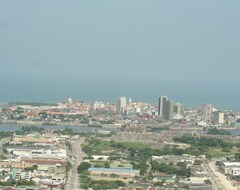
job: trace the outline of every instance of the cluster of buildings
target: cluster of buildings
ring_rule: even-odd
[[[92,103],[81,101],[75,101],[70,98],[65,102],[59,103],[55,105],[45,105],[7,104],[0,109],[0,122],[5,123],[31,124],[70,125],[111,125],[111,127],[117,127],[126,124],[135,125],[139,124],[152,125],[156,125],[160,123],[171,124],[183,124],[189,126],[230,126],[235,127],[240,126],[240,113],[226,110],[216,110],[212,104],[205,104],[198,108],[187,108],[180,103],[176,103],[168,98],[167,96],[162,96],[158,98],[158,105],[141,102],[134,102],[131,98],[127,99],[124,95],[118,99],[116,103],[107,103],[99,101]]]
[[[172,120],[173,118],[173,114],[179,115],[181,116],[183,114],[184,108],[182,104],[178,103],[175,103],[174,105],[174,101],[169,100],[167,96],[161,96],[160,98],[159,96],[158,107],[158,115],[164,119],[167,120]]]
[[[170,100],[169,100],[167,96],[161,96],[160,98],[159,96],[158,107],[158,114],[162,119],[176,121],[178,120],[187,123],[192,124],[196,124],[202,126],[227,126],[229,125],[234,126],[238,126],[240,121],[240,116],[238,112],[231,111],[225,110],[218,110],[211,104],[204,104],[199,108],[187,108],[182,105],[184,104],[178,103],[174,103],[174,101]]]
[[[212,104],[205,104],[199,109],[189,109],[185,110],[186,120],[189,121],[191,120],[195,122],[196,125],[201,126],[214,126],[218,127],[222,126],[226,127],[230,126],[231,127],[236,127],[240,126],[240,119],[239,121],[240,116],[239,112],[232,111],[226,110],[219,110],[215,108],[214,107]]]
[[[28,186],[34,183],[35,187],[32,189],[38,188],[47,189],[51,188],[60,189],[64,188],[65,183],[66,179],[68,159],[68,151],[66,146],[66,142],[69,138],[69,136],[55,134],[53,133],[46,133],[42,134],[36,133],[31,133],[24,135],[19,135],[13,134],[13,135],[9,142],[5,143],[4,148],[6,151],[5,153],[6,157],[0,160],[0,182],[6,182],[13,183],[17,185],[23,182],[27,183]]]
[[[87,162],[91,164],[91,167],[88,169],[89,175],[93,180],[112,180],[112,181],[116,180],[120,180],[124,182],[128,182],[134,180],[134,177],[139,177],[140,175],[140,170],[134,169],[130,161],[114,161],[110,160],[110,157],[106,155],[91,155],[91,159],[85,159],[84,162]],[[109,164],[106,168],[106,163],[110,163]]]
[[[178,180],[175,174],[170,175],[163,172],[157,172],[153,180],[156,182],[161,182],[163,181],[170,186],[171,185],[176,184],[176,182],[179,184],[183,184],[187,185],[187,189],[194,190],[212,190],[213,188],[212,184],[207,182],[211,180],[210,179],[209,175],[201,165],[194,162],[198,161],[201,162],[205,161],[206,157],[202,155],[198,157],[189,155],[166,155],[162,156],[152,156],[152,160],[157,162],[161,164],[172,165],[170,166],[178,167],[179,163],[183,163],[187,165],[186,166],[190,171],[190,177],[187,178],[181,177]],[[180,189],[182,188],[177,188]]]
[[[207,158],[203,155],[198,157],[189,155],[175,155],[153,156],[150,158],[149,162],[156,162],[159,164],[164,164],[169,165],[178,169],[180,164],[186,164],[186,170],[190,170],[190,177],[186,176],[180,176],[180,177],[175,174],[168,174],[168,172],[151,171],[152,179],[144,180],[143,179],[140,174],[140,170],[133,169],[132,162],[127,160],[115,161],[109,160],[109,156],[103,155],[93,155],[91,159],[87,159],[83,161],[91,164],[91,166],[88,170],[90,178],[94,180],[105,180],[112,181],[119,180],[127,183],[127,186],[122,188],[117,188],[120,190],[143,190],[147,189],[151,190],[170,189],[175,188],[185,190],[189,189],[192,190],[213,190],[212,184],[207,182],[211,180],[208,174],[200,164],[196,165],[196,161],[202,162]],[[106,162],[112,163],[107,167],[99,167],[102,165],[104,166]],[[156,184],[161,184],[158,188]],[[147,176],[148,174],[144,175]]]

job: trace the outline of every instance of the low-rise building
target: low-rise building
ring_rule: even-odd
[[[166,155],[162,156],[152,156],[152,160],[155,161],[157,161],[159,163],[171,164],[176,165],[181,162],[186,163],[187,165],[187,167],[191,167],[194,163],[196,158],[194,157],[196,156],[184,155]]]
[[[121,169],[117,168],[119,169],[107,168],[89,168],[88,171],[89,171],[91,175],[100,175],[104,174],[105,175],[109,175],[109,177],[112,173],[113,174],[123,177],[131,177],[140,176],[140,170],[125,169]]]
[[[234,167],[234,172],[235,170],[237,174],[237,172],[236,168],[240,168],[240,162],[221,162],[220,165],[219,169],[225,174],[227,175],[231,175],[232,174],[232,170]]]
[[[231,172],[230,175],[233,176],[239,176],[240,178],[240,167],[233,167],[235,168],[231,168]]]

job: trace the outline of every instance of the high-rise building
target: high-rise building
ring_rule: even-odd
[[[161,96],[160,98],[159,96],[158,109],[158,115],[162,117],[165,115],[164,112],[166,109],[166,102],[168,99],[168,97],[166,96]]]
[[[132,98],[130,96],[128,103],[130,106],[132,103]]]
[[[166,106],[164,112],[164,118],[167,120],[172,120],[173,118],[174,103],[174,102],[169,100],[167,101],[166,102]]]
[[[213,115],[213,123],[216,124],[224,124],[225,120],[224,119],[224,113],[222,112],[217,111],[219,112],[214,112]]]
[[[127,104],[127,100],[126,97],[123,96],[119,98],[117,104],[117,109],[118,113],[124,113],[126,109]]]
[[[159,98],[158,113],[158,115],[162,117],[163,119],[170,120],[173,118],[174,104],[174,102],[167,99],[169,98],[166,96],[162,96],[160,97]]]
[[[206,123],[211,123],[212,121],[212,117],[213,105],[211,104],[204,104],[202,108],[202,114],[203,112],[202,117],[203,121],[208,122]]]
[[[94,105],[93,103],[93,108],[94,110],[103,109],[105,108],[105,104],[102,102],[95,101]]]
[[[174,113],[177,114],[182,115],[183,113],[183,109],[184,109],[182,104],[178,103],[174,104]]]

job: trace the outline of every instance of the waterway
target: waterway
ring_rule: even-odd
[[[232,135],[233,135],[237,136],[240,135],[240,129],[239,128],[237,129],[231,129],[227,130],[230,131]]]
[[[41,125],[38,127],[42,127],[46,129],[54,129],[58,130],[59,129],[63,129],[67,128],[77,132],[92,132],[98,130],[113,131],[117,131],[117,129],[115,128],[103,128],[95,127],[79,126],[71,126],[55,125]],[[25,125],[11,124],[0,124],[0,131],[12,131],[21,130],[21,126],[22,127]]]
[[[54,129],[58,130],[59,129],[63,129],[67,128],[77,132],[92,132],[98,130],[114,131],[118,131],[117,130],[116,128],[100,128],[96,127],[78,126],[72,126],[54,125],[39,125],[39,127],[42,127],[46,129]],[[13,131],[20,130],[23,125],[15,124],[0,124],[0,131]],[[230,131],[232,135],[240,135],[240,128],[236,129],[228,129],[228,131]]]

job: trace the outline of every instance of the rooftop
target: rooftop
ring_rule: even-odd
[[[120,169],[106,168],[89,168],[88,171],[104,171],[108,172],[121,173],[122,172],[127,173],[131,173],[140,172],[140,170],[125,169]]]

